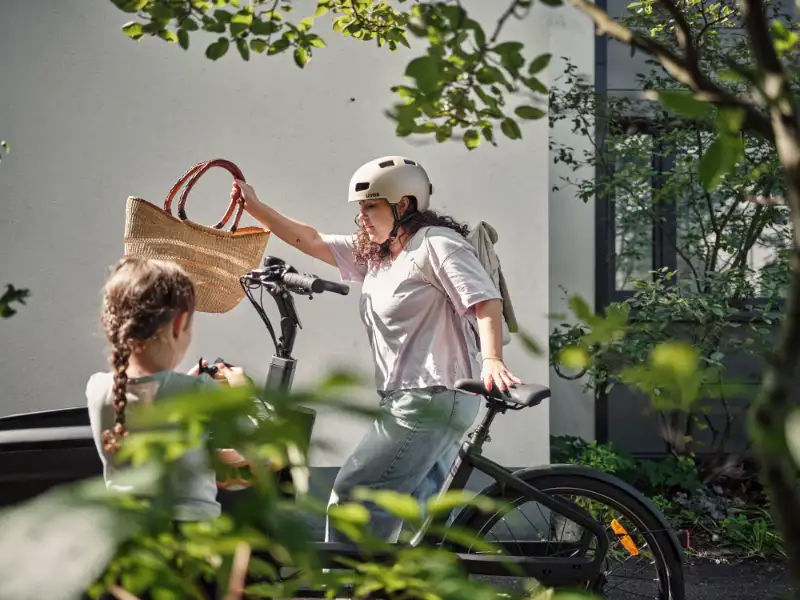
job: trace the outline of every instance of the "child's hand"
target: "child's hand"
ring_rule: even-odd
[[[233,387],[239,387],[248,386],[250,383],[242,368],[238,367],[229,367],[223,364],[217,365],[218,371],[226,380],[229,385]]]
[[[199,374],[200,370],[202,364],[202,367],[207,367],[208,365],[207,361],[203,360],[201,361],[203,362],[195,365],[186,373],[191,376],[195,376]]]

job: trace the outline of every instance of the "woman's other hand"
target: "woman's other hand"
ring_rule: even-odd
[[[522,384],[523,382],[512,374],[507,368],[503,360],[498,358],[488,358],[483,360],[481,376],[482,381],[487,390],[492,390],[495,384],[500,391],[504,391],[516,384]]]

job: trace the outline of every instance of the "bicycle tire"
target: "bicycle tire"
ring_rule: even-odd
[[[664,520],[660,518],[655,508],[642,501],[644,497],[637,498],[638,492],[628,490],[628,485],[604,473],[593,474],[592,470],[572,465],[557,465],[515,472],[517,477],[541,491],[552,494],[583,493],[590,497],[600,498],[614,506],[639,528],[645,538],[650,538],[651,546],[660,556],[662,568],[655,564],[660,577],[664,576],[667,583],[665,600],[685,600],[685,586],[683,574],[683,555],[676,552],[676,544],[672,532],[663,528]],[[474,532],[482,532],[487,525],[491,525],[499,520],[498,513],[491,514],[482,512],[474,507],[467,507],[458,514],[451,525],[468,529]],[[523,497],[520,493],[495,483],[479,493],[492,499],[511,503]]]

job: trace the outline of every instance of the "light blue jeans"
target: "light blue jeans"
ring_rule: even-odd
[[[480,406],[480,397],[440,387],[403,390],[381,393],[382,414],[372,425],[353,453],[341,468],[334,483],[328,506],[351,501],[350,494],[357,486],[376,490],[388,490],[412,495],[419,501],[424,501],[439,492],[458,453],[461,439],[478,414]],[[403,524],[401,520],[370,503],[366,505],[370,513],[370,530],[376,536],[393,544],[398,540]],[[347,542],[347,538],[327,521],[325,536],[326,542]]]

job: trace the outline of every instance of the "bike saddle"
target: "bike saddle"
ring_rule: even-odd
[[[519,408],[535,406],[551,396],[551,391],[548,387],[536,384],[517,384],[503,392],[494,387],[488,391],[481,380],[461,379],[456,381],[455,388],[462,391],[480,395],[488,400],[500,402],[513,408]]]

